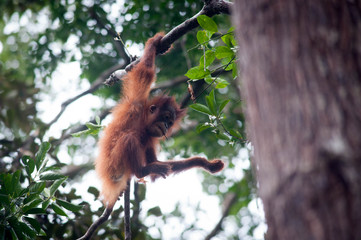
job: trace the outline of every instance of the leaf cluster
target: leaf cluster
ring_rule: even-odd
[[[88,122],[84,125],[88,128],[87,129],[82,131],[71,134],[73,137],[77,137],[93,135],[98,135],[98,134],[101,130],[105,128],[105,126],[101,125],[101,121],[99,116],[96,116],[95,118],[96,124],[95,124],[91,122]]]
[[[209,86],[207,87],[213,87],[216,89],[221,89],[226,88],[229,84],[229,82],[218,75],[214,77],[211,74],[220,68],[224,71],[232,71],[232,75],[233,79],[237,77],[237,72],[235,60],[235,51],[236,43],[233,34],[233,28],[229,29],[226,34],[218,33],[216,37],[212,38],[219,31],[216,23],[212,18],[202,15],[197,18],[198,22],[203,29],[197,32],[197,39],[199,43],[198,47],[203,48],[203,55],[199,61],[199,65],[188,70],[188,71],[185,75],[193,82],[203,79]],[[198,133],[210,128],[216,134],[217,138],[231,143],[232,145],[237,142],[244,142],[244,139],[241,133],[235,128],[227,128],[223,122],[225,117],[223,110],[230,101],[230,99],[226,99],[221,101],[216,100],[216,95],[214,89],[205,97],[206,104],[196,103],[189,107],[201,113],[208,115],[209,121],[199,124],[197,128]],[[214,42],[218,41],[220,38],[225,45],[215,46]],[[216,68],[214,63],[217,58],[221,63],[221,67]]]
[[[34,158],[27,156],[22,157],[21,161],[23,168],[18,170],[13,173],[4,173],[0,174],[0,238],[5,239],[11,238],[14,239],[33,239],[37,236],[46,236],[45,225],[38,221],[38,217],[42,215],[46,215],[51,213],[63,216],[68,217],[66,211],[77,212],[82,209],[82,206],[76,205],[62,199],[56,197],[56,193],[61,185],[64,185],[67,178],[56,171],[60,169],[61,165],[57,164],[49,166],[46,156],[51,146],[48,142],[43,142],[40,147]]]

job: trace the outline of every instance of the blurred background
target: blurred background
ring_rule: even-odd
[[[109,111],[119,100],[121,82],[108,87],[101,83],[115,70],[123,68],[131,61],[129,55],[141,56],[145,41],[159,31],[168,32],[176,26],[199,12],[203,6],[203,1],[169,1],[159,0],[109,1],[77,0],[49,1],[17,1],[1,0],[0,5],[0,180],[1,209],[0,234],[6,238],[75,239],[83,235],[93,221],[101,215],[103,207],[98,198],[100,184],[94,172],[93,162],[97,155],[97,139],[102,133],[101,129],[112,120]],[[191,107],[177,132],[170,138],[162,142],[162,149],[159,155],[159,160],[178,159],[195,155],[223,159],[227,165],[222,172],[212,175],[197,169],[145,184],[140,184],[133,180],[131,186],[132,239],[263,239],[266,228],[261,201],[257,195],[257,186],[251,166],[252,146],[247,140],[242,109],[242,96],[238,86],[234,53],[237,49],[228,15],[218,15],[212,18],[217,28],[213,31],[206,26],[197,28],[176,41],[170,53],[157,57],[158,79],[153,92],[166,91],[186,107],[192,104],[187,89],[187,81],[191,82],[197,97],[196,102],[211,109],[215,106],[217,110],[208,114]],[[99,228],[94,239],[123,239],[123,198],[116,205],[110,221]],[[192,75],[189,70],[199,67],[206,71],[201,77]],[[38,160],[43,161],[49,168],[45,169],[31,163]],[[52,144],[46,151],[38,146],[46,142]],[[43,172],[50,171],[53,177],[44,177]],[[205,42],[200,41],[202,34],[208,37]],[[77,137],[70,134],[85,131]],[[94,129],[85,124],[92,121]],[[75,209],[77,205],[82,205],[81,209]]]

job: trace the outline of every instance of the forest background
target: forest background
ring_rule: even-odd
[[[131,55],[140,56],[146,40],[159,31],[168,32],[179,24],[197,14],[203,8],[203,2],[199,1],[85,1],[71,0],[67,1],[1,1],[0,6],[2,10],[0,21],[0,123],[1,215],[0,230],[2,235],[23,238],[38,238],[74,239],[80,237],[103,210],[98,197],[100,185],[94,173],[93,162],[98,153],[96,143],[101,130],[111,119],[109,111],[118,101],[121,82],[109,87],[102,84],[114,70],[123,68],[129,64]],[[162,144],[161,160],[199,155],[226,160],[226,169],[215,176],[196,170],[144,185],[133,182],[131,199],[132,219],[132,237],[138,239],[262,239],[266,228],[262,211],[262,202],[258,199],[250,161],[252,146],[246,139],[242,97],[235,61],[237,48],[229,15],[219,15],[204,20],[202,26],[190,31],[175,42],[170,52],[157,58],[158,79],[153,92],[167,91],[186,107],[192,104],[187,88],[189,81],[197,95],[196,104],[192,105],[178,132]],[[102,226],[94,239],[123,238],[123,208],[120,200],[109,223]],[[79,136],[70,135],[81,131],[87,131]]]

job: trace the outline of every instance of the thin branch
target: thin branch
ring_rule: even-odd
[[[133,227],[134,225],[136,229],[140,229],[142,227],[139,222],[140,207],[139,190],[139,183],[136,181],[134,181],[134,192],[133,190],[134,196],[133,213],[132,217]]]
[[[67,107],[72,103],[82,97],[90,93],[92,93],[102,86],[104,84],[104,80],[112,73],[118,69],[123,68],[128,64],[129,64],[131,58],[128,55],[125,50],[125,47],[122,42],[121,44],[116,44],[115,46],[119,54],[125,62],[124,64],[115,65],[107,70],[103,71],[93,84],[92,84],[90,88],[74,97],[69,99],[63,103],[62,103],[60,112],[59,112],[53,120],[49,122],[46,126],[48,128],[58,120],[64,112]],[[105,29],[108,33],[108,34],[114,38],[118,37],[118,34],[110,28],[104,25],[100,18],[96,13],[93,7],[90,12],[93,19],[95,19],[99,27]]]
[[[52,146],[56,146],[60,145],[63,141],[71,137],[72,134],[75,133],[82,131],[87,129],[86,125],[84,124],[70,130],[63,131],[62,135],[59,139],[55,139],[51,141]],[[111,108],[110,108],[103,110],[99,116],[99,117],[102,121],[107,115],[109,115]],[[94,119],[89,122],[93,123],[96,123],[95,119]]]
[[[214,80],[204,89],[203,90],[203,91],[198,94],[195,98],[196,99],[213,84],[217,79],[220,75],[222,73],[227,70],[224,69],[228,69],[227,68],[232,62],[235,58],[235,56],[233,56],[233,57],[224,68],[222,67],[221,71],[219,71],[216,75]]]
[[[224,219],[228,216],[230,209],[236,201],[237,200],[237,196],[235,193],[231,193],[231,194],[226,196],[225,200],[224,200],[222,217],[210,233],[206,236],[205,240],[209,240],[211,239],[221,230]]]
[[[191,60],[190,60],[188,52],[185,45],[186,39],[187,38],[183,37],[180,42],[180,45],[183,52],[184,58],[185,58],[188,69],[190,69],[192,67]]]
[[[100,218],[91,225],[85,234],[85,235],[78,239],[79,240],[86,240],[90,239],[93,234],[97,228],[107,220],[112,212],[113,208],[106,208]]]
[[[205,82],[205,81],[201,79],[191,83],[193,83],[193,89],[194,93],[198,93],[197,96],[196,98],[200,97],[204,92],[207,88],[208,89],[211,84],[210,85],[206,85],[208,86],[202,90],[201,89]],[[212,78],[213,77],[217,77],[222,74],[225,73],[229,72],[229,70],[225,70],[225,68],[220,68],[211,73]],[[189,91],[183,98],[181,102],[181,108],[184,108],[188,103],[191,97]],[[187,78],[187,82],[189,79],[190,78]],[[199,93],[197,92],[201,92]]]
[[[98,15],[97,15],[95,10],[93,6],[90,11],[91,16],[96,22],[99,27],[105,29],[109,35],[113,37],[113,39],[119,38],[118,37],[118,33],[113,30],[109,27],[106,26]],[[126,48],[123,42],[115,41],[114,40],[115,45],[114,45],[118,53],[121,57],[121,58],[125,60],[126,64],[129,64],[131,60],[131,58],[128,53],[127,54]]]
[[[47,124],[46,125],[47,129],[48,128],[58,120],[64,112],[69,105],[77,100],[82,97],[90,93],[94,92],[102,86],[104,85],[104,79],[105,79],[113,72],[120,67],[124,67],[124,64],[119,64],[113,66],[102,72],[96,80],[90,87],[90,88],[79,94],[78,95],[67,100],[61,105],[61,109],[54,119]]]
[[[186,83],[189,79],[189,78],[183,75],[184,76],[179,76],[167,81],[161,82],[156,84],[151,90],[152,91],[160,90],[164,89],[168,89],[174,87],[183,83]]]
[[[128,180],[127,185],[127,189],[125,190],[124,197],[124,216],[125,234],[125,240],[131,240],[131,231],[130,214],[130,180]]]
[[[205,2],[205,4],[200,12],[199,12],[191,18],[185,21],[174,28],[163,37],[161,41],[160,46],[158,49],[158,53],[161,54],[165,52],[170,48],[171,44],[188,32],[195,28],[199,26],[197,19],[200,15],[206,15],[209,17],[219,14],[228,14],[229,16],[231,10],[233,6],[233,3],[227,1],[219,0],[210,0]]]

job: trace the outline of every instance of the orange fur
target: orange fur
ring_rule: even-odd
[[[155,80],[155,67],[154,63],[158,45],[163,37],[163,33],[158,33],[147,41],[144,53],[140,61],[128,74],[123,83],[123,96],[120,103],[112,110],[113,120],[106,128],[103,136],[99,142],[100,153],[95,163],[95,169],[102,182],[102,190],[103,202],[108,208],[112,208],[119,197],[126,188],[127,182],[134,174],[140,179],[150,174],[153,180],[159,177],[165,177],[171,173],[177,173],[193,167],[201,167],[212,173],[220,171],[223,167],[224,163],[220,160],[209,161],[204,158],[196,157],[180,161],[161,162],[157,160],[155,150],[160,136],[159,131],[165,135],[180,120],[185,113],[185,110],[180,108],[173,98],[164,95],[149,99],[150,87]]]

